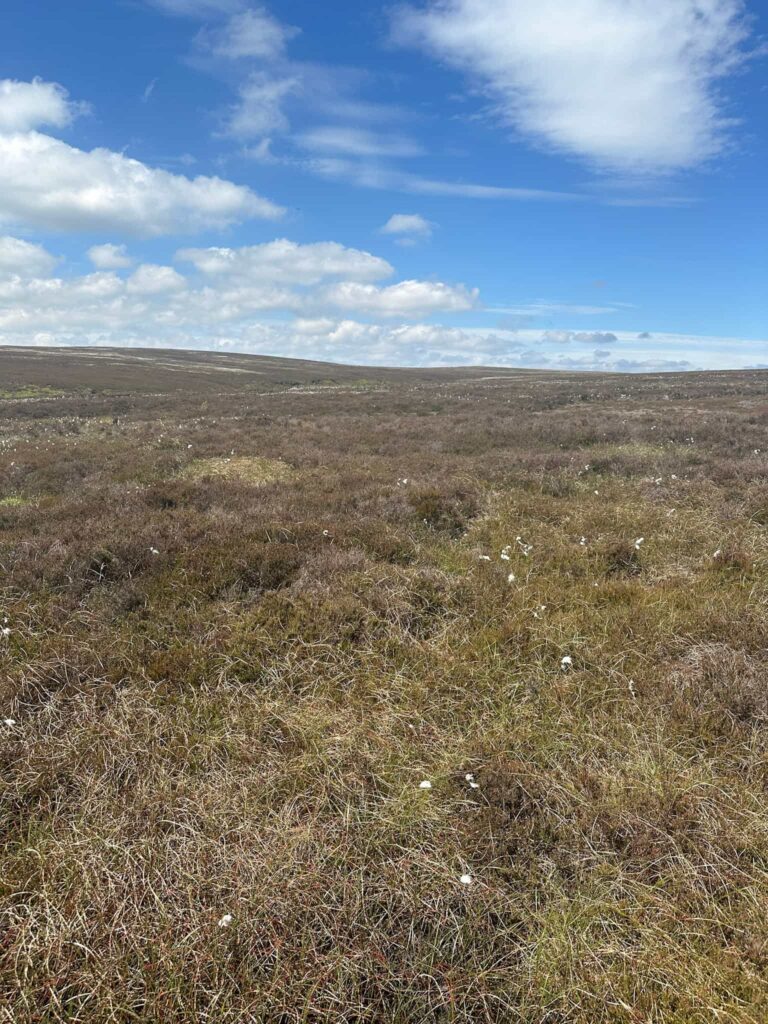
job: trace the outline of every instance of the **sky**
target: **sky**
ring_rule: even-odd
[[[484,365],[630,371],[768,367],[768,175],[768,0],[332,0],[76,0],[3,0],[0,21],[0,345],[114,345],[247,352],[371,365]]]

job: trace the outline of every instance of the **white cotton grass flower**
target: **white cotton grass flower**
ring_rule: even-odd
[[[516,581],[516,577],[514,573],[510,572],[507,577],[507,581],[510,585]]]
[[[10,636],[11,632],[11,631],[10,627],[6,626],[4,626],[1,631],[2,635],[2,636],[6,637]]]
[[[573,660],[571,656],[567,655],[561,659],[561,668],[563,671],[567,671],[572,668],[573,664]]]
[[[480,555],[479,558],[480,561],[485,561],[489,562],[491,561],[491,557],[487,555]]]
[[[10,717],[3,719],[3,724],[9,728],[11,728],[16,725],[16,720]]]
[[[471,781],[470,780],[469,785],[471,789],[476,790],[480,788],[480,784],[475,781]]]
[[[473,781],[475,777],[473,773],[466,773],[465,776],[465,781],[469,782]]]
[[[226,928],[230,926],[233,921],[233,914],[226,913],[220,918],[218,922],[218,928]]]
[[[640,537],[635,540],[634,545],[634,546],[636,550],[640,550],[641,547],[645,541],[645,537]]]
[[[468,886],[473,883],[473,879],[471,875],[465,873],[460,876],[460,881],[462,885]]]
[[[160,553],[158,549],[154,547],[150,547],[150,553],[154,556],[158,556]]]
[[[432,790],[432,785],[431,781],[427,780],[422,780],[419,785],[419,789],[424,790]]]
[[[579,545],[583,547],[587,545],[587,541],[586,537],[582,536],[579,541]]]

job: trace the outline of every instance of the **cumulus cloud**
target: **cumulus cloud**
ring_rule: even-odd
[[[381,228],[379,233],[396,236],[398,244],[411,245],[418,241],[425,241],[431,239],[434,224],[418,214],[393,214]]]
[[[330,242],[304,246],[284,240],[240,249],[210,248],[184,251],[176,255],[190,266],[187,274],[165,263],[143,263],[127,274],[104,268],[81,276],[68,276],[66,266],[53,277],[55,259],[40,246],[16,238],[0,240],[0,344],[23,345],[49,344],[171,347],[232,350],[380,365],[461,365],[635,371],[690,369],[690,352],[700,364],[716,368],[759,363],[768,341],[657,334],[651,342],[637,340],[637,330],[609,332],[566,331],[549,334],[553,344],[542,346],[541,329],[504,330],[485,327],[445,325],[435,321],[442,313],[455,314],[477,306],[477,290],[430,281],[402,281],[384,287],[374,282],[393,273],[393,268],[379,257]],[[554,344],[594,341],[593,351],[572,348],[558,351]],[[609,349],[615,342],[622,347],[619,359]],[[291,280],[284,279],[285,268],[292,268]]]
[[[464,285],[453,286],[438,282],[407,280],[384,288],[373,285],[353,282],[342,282],[325,290],[322,297],[324,302],[336,308],[387,317],[411,316],[420,317],[435,313],[460,312],[472,309],[477,305],[479,294],[477,289],[467,289]]]
[[[133,262],[127,252],[127,247],[123,244],[106,243],[101,245],[94,245],[87,250],[87,255],[94,267],[101,270],[114,270],[129,267]]]
[[[67,91],[60,85],[36,78],[29,82],[5,79],[0,81],[0,132],[23,132],[43,126],[65,127],[71,123],[75,117],[87,110],[87,104],[71,102]]]
[[[728,121],[722,111],[716,86],[741,63],[740,46],[747,34],[742,0],[471,0],[429,0],[424,8],[402,8],[395,14],[394,35],[401,42],[422,47],[468,74],[484,87],[495,103],[497,113],[516,131],[550,147],[606,167],[649,171],[693,166],[721,150]]]
[[[373,322],[352,329],[350,315],[367,316],[374,320],[421,319],[435,313],[464,311],[476,305],[478,291],[431,281],[404,281],[385,287],[373,283],[394,273],[390,264],[374,255],[330,242],[302,245],[285,240],[237,249],[216,248],[181,250],[176,259],[191,264],[192,273],[187,277],[173,266],[144,262],[126,277],[108,268],[81,276],[51,276],[54,260],[41,247],[12,238],[0,241],[0,343],[16,343],[42,336],[64,343],[132,343],[138,336],[153,344],[183,345],[192,336],[201,344],[213,344],[222,333],[248,338],[260,312],[296,316],[295,326],[284,326],[294,337],[337,339],[346,332],[351,345],[353,333],[369,339],[383,339],[389,329]],[[105,265],[123,262],[124,252],[119,246],[94,247],[90,258]],[[431,337],[433,333],[424,323],[401,325],[402,338]],[[3,261],[13,268],[11,273],[3,274]]]
[[[253,217],[276,219],[285,211],[246,187],[215,177],[189,178],[150,166],[107,149],[80,150],[50,136],[32,131],[23,133],[0,134],[0,223],[19,223],[45,229],[91,231],[120,230],[130,235],[150,236],[223,227]]]
[[[191,263],[200,271],[207,275],[236,277],[253,281],[282,282],[286,284],[312,285],[333,278],[345,278],[349,281],[365,282],[378,280],[391,276],[395,270],[387,261],[364,251],[345,247],[334,241],[301,245],[286,239],[279,239],[272,242],[254,246],[237,248],[223,248],[219,247],[182,249],[177,254],[177,260]]]
[[[126,281],[126,292],[143,295],[159,295],[180,290],[186,288],[186,279],[173,268],[169,266],[150,264],[142,264],[136,270]]]
[[[23,277],[41,277],[50,273],[58,261],[44,247],[24,240],[9,236],[2,236],[0,240],[0,277],[4,277],[9,275]]]

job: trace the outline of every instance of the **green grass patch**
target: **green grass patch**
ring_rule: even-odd
[[[182,469],[179,476],[185,479],[197,481],[209,478],[217,478],[225,480],[237,480],[256,486],[290,479],[294,474],[294,470],[286,462],[260,457],[233,457],[196,458]]]

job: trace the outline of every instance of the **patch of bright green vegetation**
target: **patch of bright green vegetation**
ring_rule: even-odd
[[[67,393],[59,388],[47,386],[24,385],[25,386],[0,389],[0,399],[10,399],[14,400],[25,399],[40,399],[61,397]]]
[[[0,507],[9,508],[27,506],[31,502],[16,494],[0,498]]]
[[[262,485],[290,478],[293,474],[292,468],[282,461],[259,457],[246,457],[219,457],[195,459],[182,470],[180,475],[185,479],[198,480],[213,477],[229,480],[238,480],[254,485]]]

